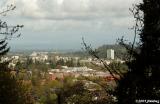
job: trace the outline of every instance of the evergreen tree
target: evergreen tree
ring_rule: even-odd
[[[159,78],[160,72],[160,60],[159,62],[160,56],[160,0],[143,0],[143,2],[138,5],[136,5],[132,11],[136,20],[135,32],[139,32],[140,40],[141,41],[138,52],[134,50],[133,45],[132,48],[128,48],[128,51],[133,58],[130,59],[128,63],[130,70],[122,79],[119,83],[119,85],[117,89],[118,93],[118,103],[121,104],[136,104],[138,100],[159,100],[160,98],[160,76]],[[123,42],[122,40],[122,44],[126,46]]]
[[[0,44],[0,104],[32,104],[33,102],[31,95],[29,92],[29,86],[26,86],[21,80],[17,80],[15,76],[12,74],[12,70],[8,68],[9,60],[4,60],[4,56],[6,55],[10,48],[8,47],[7,46],[7,39],[10,39],[15,36],[14,34],[18,32],[19,29],[23,27],[23,26],[18,25],[16,26],[8,26],[7,23],[0,20],[0,34],[2,38],[1,37]],[[0,15],[5,13],[5,14],[10,11],[15,9],[15,6],[11,5],[12,6],[8,6],[6,10],[0,13]],[[20,35],[18,33],[18,35],[16,37]]]

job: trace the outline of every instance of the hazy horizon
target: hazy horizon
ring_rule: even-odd
[[[129,10],[129,8],[132,8],[132,4],[136,4],[137,0],[111,0],[113,1],[107,0],[2,0],[0,3],[4,5],[14,4],[17,8],[15,10],[8,13],[7,16],[2,17],[2,20],[8,22],[8,24],[14,25],[20,24],[25,25],[23,29],[19,31],[22,34],[21,37],[12,39],[9,43],[11,50],[21,50],[19,49],[25,50],[40,49],[67,50],[71,49],[76,50],[81,50],[82,46],[82,37],[84,37],[87,43],[92,45],[93,47],[97,47],[106,44],[112,44],[116,43],[116,39],[121,38],[123,35],[127,40],[132,41],[133,39],[133,30],[127,29],[133,27],[134,20],[132,14]]]

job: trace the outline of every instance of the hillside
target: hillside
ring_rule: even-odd
[[[115,53],[115,58],[118,58],[123,59],[127,53],[126,49],[123,47],[117,44],[113,44],[115,45],[103,45],[97,48],[98,53],[99,51],[99,56],[102,58],[106,58],[107,56],[107,49],[114,49]]]

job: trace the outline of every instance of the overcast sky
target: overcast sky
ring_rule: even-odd
[[[20,32],[22,33],[21,37],[17,39],[13,39],[10,43],[12,49],[70,49],[75,49],[80,50],[82,46],[81,43],[82,42],[81,38],[84,37],[87,43],[95,47],[105,44],[114,44],[119,37],[125,36],[127,40],[133,41],[133,30],[130,30],[134,23],[134,20],[129,8],[132,8],[132,4],[136,4],[137,0],[7,0],[0,0],[1,8],[3,8],[5,4],[12,4],[16,5],[16,9],[9,13],[5,17],[1,16],[1,19],[6,21],[10,24],[23,24],[24,28]]]

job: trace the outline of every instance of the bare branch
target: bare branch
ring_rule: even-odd
[[[117,71],[118,70],[110,69],[110,68],[105,61],[100,58],[97,53],[99,53],[97,51],[92,49],[91,45],[88,46],[85,42],[83,37],[82,39],[82,44],[85,48],[86,51],[92,56],[96,58],[103,64],[105,69],[109,71],[110,75],[116,80],[114,81],[118,81],[119,79],[115,77],[114,73],[118,74],[120,77],[120,78],[124,78],[123,77],[122,73]]]
[[[7,12],[8,14],[8,12],[13,10],[17,7],[15,6],[11,4],[12,5],[8,5],[7,8],[6,8],[2,11],[0,11],[0,15],[4,15],[5,16]]]

